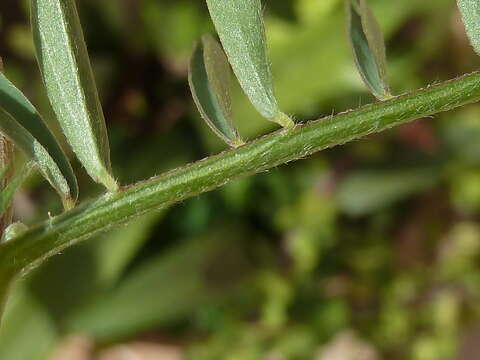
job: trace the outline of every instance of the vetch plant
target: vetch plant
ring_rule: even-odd
[[[14,281],[62,250],[92,236],[147,212],[167,207],[191,197],[214,189],[242,177],[258,173],[328,148],[420,118],[456,108],[480,100],[480,73],[476,72],[395,97],[391,97],[386,77],[386,58],[381,32],[365,0],[347,0],[349,35],[358,68],[370,91],[383,101],[333,116],[297,125],[280,109],[273,88],[273,78],[268,58],[260,0],[207,0],[208,7],[219,36],[222,46],[210,36],[205,36],[194,52],[190,66],[189,80],[195,102],[202,116],[213,131],[234,148],[137,184],[119,187],[111,172],[109,148],[104,118],[98,97],[74,0],[31,0],[32,24],[39,64],[49,99],[69,144],[93,180],[104,185],[109,192],[95,200],[73,207],[77,194],[76,179],[62,150],[44,123],[40,114],[18,89],[4,76],[0,76],[0,132],[33,161],[12,177],[7,174],[13,161],[6,151],[0,152],[1,177],[0,210],[4,222],[14,191],[35,166],[57,191],[64,203],[67,211],[29,229],[20,224],[14,224],[6,230],[0,248],[0,297],[3,304],[7,300],[9,289]],[[248,99],[264,117],[283,126],[280,130],[244,144],[234,125],[229,95],[230,65]],[[474,18],[477,1],[459,1],[473,46],[480,33],[480,19]]]

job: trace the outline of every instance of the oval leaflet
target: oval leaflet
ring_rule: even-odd
[[[190,62],[189,71],[189,83],[193,98],[202,117],[215,134],[232,147],[236,147],[244,143],[240,137],[237,130],[234,125],[233,120],[229,87],[230,77],[230,67],[220,44],[210,36],[204,36],[195,49]]]
[[[232,68],[243,90],[259,113],[269,120],[276,122],[285,127],[291,127],[295,124],[290,118],[280,110],[274,92],[272,74],[267,55],[266,39],[262,11],[261,0],[207,0],[209,11]]]
[[[347,0],[348,30],[349,37],[353,52],[356,65],[359,72],[364,82],[375,97],[380,100],[385,100],[391,97],[390,89],[387,81],[386,70],[386,51],[382,31],[368,5],[366,0]]]
[[[111,175],[111,168],[108,139],[105,122],[96,87],[79,18],[74,0],[31,0],[31,21],[38,62],[51,104],[67,139],[80,161],[90,176],[97,182],[102,183],[109,191],[116,191],[119,187]]]
[[[0,72],[0,131],[6,136],[20,149],[29,157],[37,163],[40,171],[57,191],[62,198],[65,207],[68,208],[72,207],[78,196],[78,188],[77,181],[70,164],[66,156],[57,141],[44,122],[41,116],[35,108],[25,96]]]

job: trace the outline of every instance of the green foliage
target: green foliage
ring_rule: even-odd
[[[75,0],[31,0],[31,11],[32,29],[34,37],[38,61],[50,101],[65,134],[74,151],[91,177],[96,181],[105,185],[108,190],[113,191],[117,190],[118,186],[111,175],[110,153],[107,132],[103,113],[98,96],[76,7]]]

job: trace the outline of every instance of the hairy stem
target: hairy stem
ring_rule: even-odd
[[[238,148],[213,156],[135,185],[124,187],[117,193],[105,195],[94,201],[80,206],[33,228],[12,241],[0,245],[0,274],[12,274],[12,277],[23,275],[49,257],[74,244],[91,236],[146,212],[164,207],[219,187],[236,179],[266,170],[288,162],[303,158],[316,152],[328,148],[420,118],[451,109],[480,100],[480,73],[476,72],[459,78],[355,110],[276,132],[263,137]],[[8,279],[0,283],[0,287],[8,283]],[[0,296],[7,293],[3,288]]]

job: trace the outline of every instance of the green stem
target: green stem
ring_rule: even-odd
[[[477,72],[443,83],[355,110],[272,133],[238,148],[208,158],[134,185],[125,187],[116,193],[105,195],[95,201],[81,205],[74,209],[34,227],[15,239],[0,245],[0,274],[8,274],[23,275],[49,257],[78,242],[141,214],[179,202],[196,195],[212,190],[239,178],[261,172],[285,163],[306,157],[318,151],[337,145],[417,119],[451,109],[480,100],[480,73]],[[2,290],[0,296],[7,292]]]

